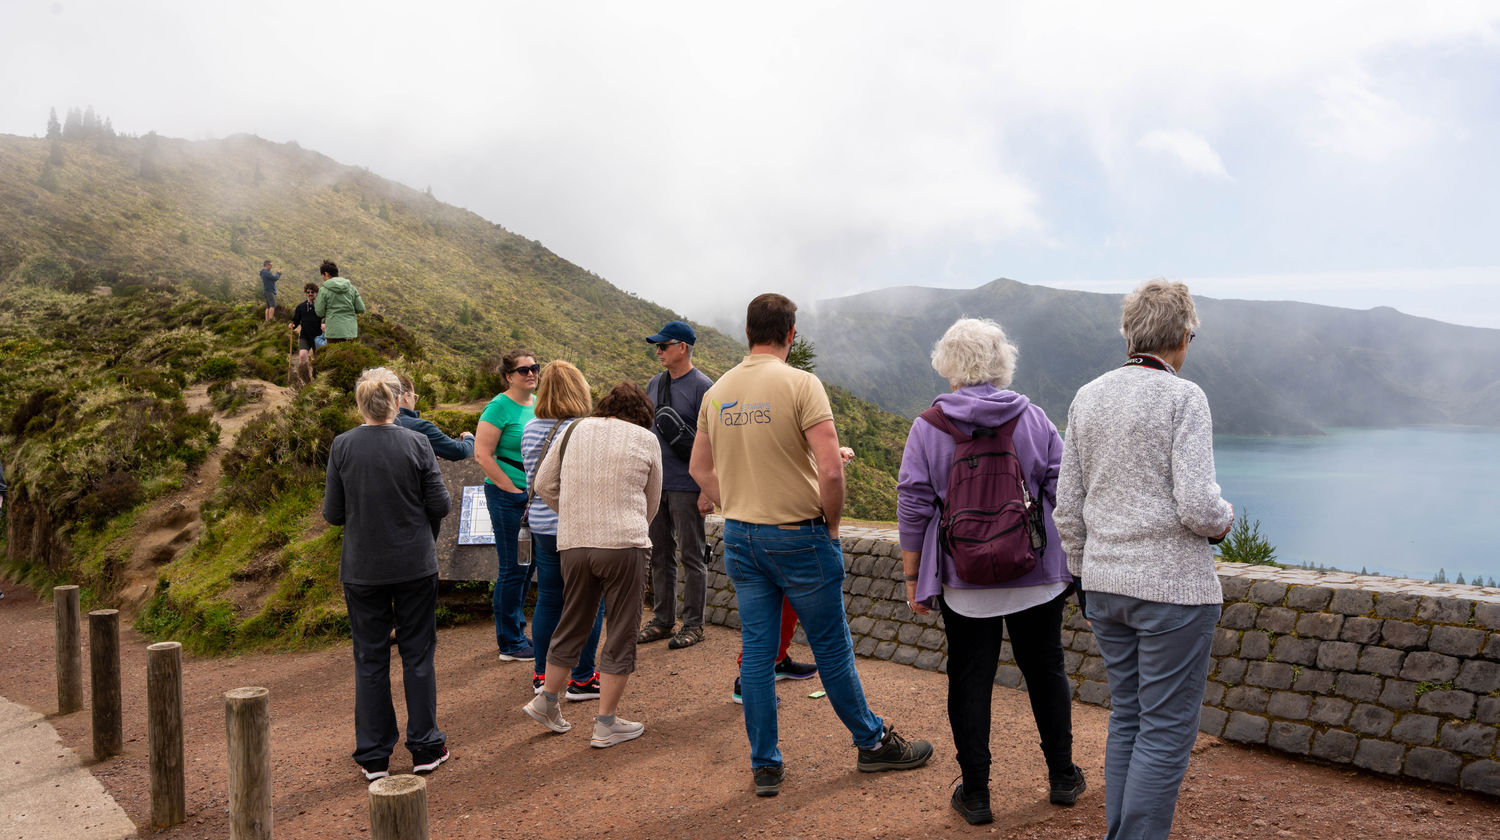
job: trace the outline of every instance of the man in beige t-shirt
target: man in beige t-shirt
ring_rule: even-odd
[[[750,354],[708,390],[701,407],[689,471],[704,493],[724,509],[724,566],[736,587],[743,646],[740,676],[756,795],[775,796],[785,774],[778,738],[774,669],[783,597],[790,602],[800,618],[833,709],[850,732],[858,751],[857,768],[865,773],[916,768],[929,760],[933,748],[925,741],[908,742],[869,710],[855,666],[843,601],[844,564],[837,532],[845,493],[842,460],[827,394],[816,376],[785,364],[795,333],[795,304],[780,294],[767,293],[750,302],[745,323]]]

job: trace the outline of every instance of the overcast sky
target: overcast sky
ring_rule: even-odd
[[[206,139],[244,132],[301,145],[433,194],[542,243],[623,288],[705,320],[768,289],[805,301],[894,285],[974,287],[998,277],[1088,291],[1124,292],[1151,275],[1186,280],[1199,295],[1303,300],[1362,308],[1379,305],[1454,322],[1500,329],[1500,4],[1491,2],[1021,3],[590,3],[79,0],[0,0],[0,133],[41,135],[49,109],[91,105],[120,131]]]

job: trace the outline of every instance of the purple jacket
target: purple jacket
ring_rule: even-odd
[[[934,401],[964,432],[975,426],[997,427],[1022,414],[1012,437],[1031,493],[1042,500],[1047,541],[1041,561],[1032,572],[1003,586],[1009,588],[1070,581],[1065,555],[1053,521],[1056,485],[1062,454],[1062,438],[1044,412],[1019,393],[983,384],[962,387],[954,393],[939,395]],[[919,417],[910,429],[899,474],[897,508],[901,549],[922,552],[915,598],[933,609],[944,585],[957,588],[978,588],[957,581],[938,547],[937,536],[940,514],[936,500],[946,497],[948,475],[955,447],[952,437]]]

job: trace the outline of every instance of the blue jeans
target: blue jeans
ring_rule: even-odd
[[[536,568],[537,596],[532,618],[533,644],[535,651],[535,674],[545,674],[547,650],[562,614],[564,595],[563,579],[556,535],[533,532],[533,564]],[[597,616],[578,663],[571,673],[572,682],[585,683],[593,678],[597,648],[603,625],[604,603],[601,599]]]
[[[526,493],[509,493],[490,483],[484,483],[484,489],[487,506],[495,536],[498,561],[498,571],[492,595],[492,605],[498,650],[505,654],[521,649],[526,643],[524,606],[525,596],[530,583],[533,565],[518,566],[516,562],[519,529],[526,502]]]
[[[840,543],[831,539],[823,525],[790,527],[724,520],[725,569],[735,585],[741,621],[742,649],[740,672],[746,730],[750,742],[752,768],[781,766],[783,759],[778,747],[777,710],[773,671],[779,642],[783,598],[789,600],[802,624],[833,710],[851,733],[855,746],[871,750],[880,744],[884,723],[868,707],[854,662],[853,647],[844,610],[842,583],[845,573]]]
[[[1151,840],[1168,838],[1179,790],[1196,739],[1210,658],[1211,642],[1222,605],[1182,605],[1154,602],[1112,593],[1088,592],[1086,611],[1107,670],[1112,705],[1105,762],[1107,840]]]

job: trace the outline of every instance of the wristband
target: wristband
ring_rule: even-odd
[[[905,580],[908,582],[914,582],[918,580],[918,574],[905,574]]]

